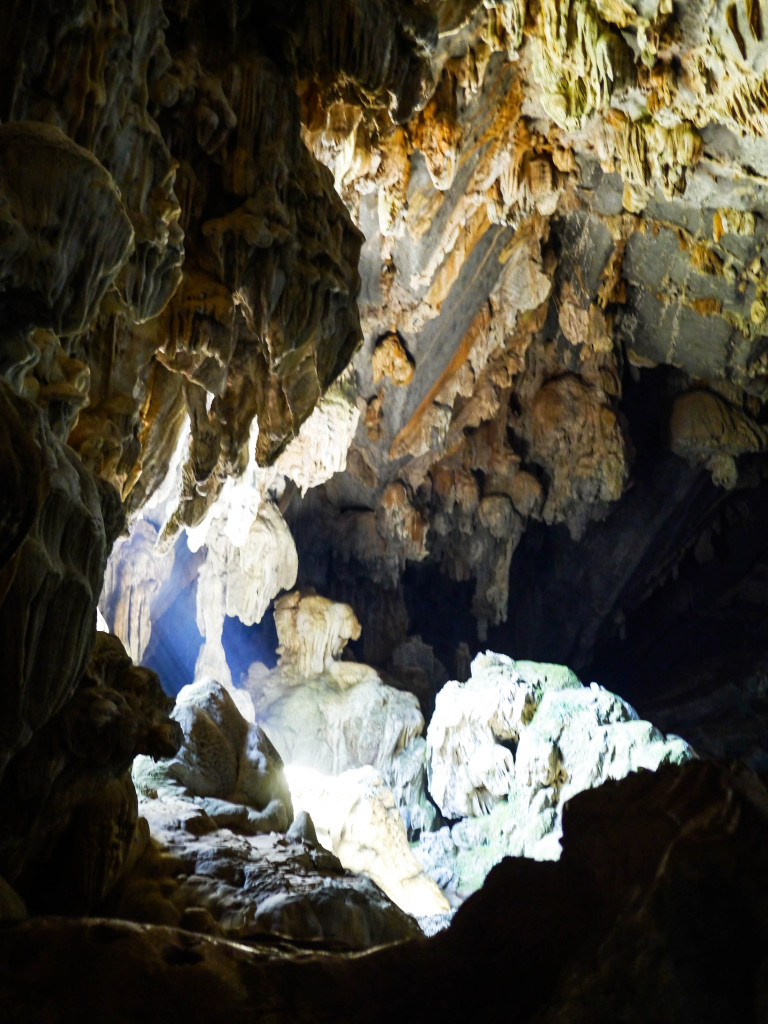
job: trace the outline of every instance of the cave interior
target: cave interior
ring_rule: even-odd
[[[0,16],[0,633],[0,996],[8,1021],[382,1021],[506,1015],[522,1023],[768,1021],[768,7],[760,0],[205,0],[3,0]]]

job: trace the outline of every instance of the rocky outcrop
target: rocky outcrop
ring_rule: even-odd
[[[286,831],[293,820],[291,797],[283,772],[282,760],[260,727],[244,720],[227,690],[215,681],[204,679],[182,689],[178,695],[173,716],[184,732],[184,743],[178,757],[166,766],[167,774],[198,796],[247,805],[258,812],[264,812],[271,822],[280,820],[279,831]]]
[[[158,758],[174,755],[182,738],[179,726],[167,717],[173,702],[164,695],[154,672],[133,665],[116,636],[98,633],[88,667],[64,708],[39,729],[8,766],[0,790],[0,805],[5,823],[0,853],[0,870],[36,911],[86,913],[98,907],[137,860],[147,844],[146,824],[139,821],[136,795],[130,776],[131,763],[138,753]]]
[[[124,697],[113,695],[111,682],[105,683],[105,699],[117,701],[114,712],[103,709],[105,733],[100,737],[100,714],[89,697],[99,698],[88,682],[98,593],[109,548],[122,522],[118,499],[112,488],[85,470],[73,453],[56,438],[40,411],[0,382],[4,414],[5,440],[4,550],[0,592],[0,637],[6,673],[0,733],[0,797],[7,809],[8,825],[4,833],[4,873],[16,878],[28,857],[40,856],[50,826],[52,839],[65,825],[73,807],[96,794],[100,786],[125,772],[138,745],[148,742],[140,707],[126,707]],[[89,765],[90,747],[104,744],[104,765]],[[50,798],[64,802],[60,817],[42,806]],[[119,742],[106,725],[112,720],[116,730],[126,729]],[[85,789],[79,796],[66,795],[72,783]],[[85,732],[82,742],[74,725],[82,719]],[[94,654],[97,676],[103,654]],[[53,756],[48,744],[62,748],[58,756]],[[163,707],[159,685],[155,697]]]
[[[236,683],[221,640],[228,621],[257,622],[281,588],[302,587],[356,610],[321,625],[274,673],[252,672],[249,687],[289,749],[335,765],[374,763],[406,806],[411,834],[429,827],[416,699],[386,687],[376,670],[420,680],[419,704],[428,714],[447,665],[461,679],[480,644],[584,667],[601,659],[644,700],[668,689],[697,722],[709,750],[738,748],[763,765],[754,721],[725,727],[691,698],[703,676],[739,679],[725,694],[762,715],[762,684],[748,681],[766,651],[766,482],[766,51],[760,3],[593,0],[292,1],[211,5],[198,0],[80,0],[72,4],[7,0],[0,14],[0,628],[6,680],[0,700],[0,806],[4,811],[0,913],[14,919],[30,909],[93,910],[134,877],[145,885],[144,912],[170,923],[250,938],[261,928],[323,941],[347,931],[359,945],[411,932],[367,891],[342,901],[344,921],[294,907],[261,870],[284,842],[262,830],[288,822],[285,798],[271,809],[241,776],[243,744],[222,741],[220,721],[188,710],[188,735],[208,735],[221,758],[221,786],[192,798],[168,775],[169,822],[202,822],[206,843],[176,827],[184,866],[147,843],[126,769],[137,748],[162,753],[176,742],[156,682],[93,629],[106,558],[123,520],[148,512],[111,572],[103,609],[136,660],[149,650],[162,613],[180,615],[196,669]],[[559,910],[545,922],[524,904],[512,936],[460,926],[437,961],[463,994],[428,985],[438,1015],[489,1016],[494,1000],[476,1003],[477,959],[520,969],[508,981],[520,1016],[591,1018],[602,1001],[614,1017],[751,1015],[765,968],[745,941],[728,997],[712,964],[758,926],[752,856],[762,849],[762,799],[741,780],[702,766],[680,774],[683,783],[636,781],[621,791],[641,807],[653,839],[637,874],[634,847],[618,841],[618,870],[579,845],[561,870],[516,865],[513,888]],[[525,728],[503,724],[480,779],[453,780],[443,795],[492,812],[452,828],[451,843],[466,853],[493,833],[509,837],[500,785],[512,764],[537,787],[535,827],[556,819],[567,788],[611,773],[579,762],[548,692]],[[632,720],[607,737],[627,707],[575,688],[559,691],[599,757],[632,763],[622,736],[658,739]],[[364,1001],[335,973],[342,1008],[404,1018],[416,1002],[408,984],[366,1011],[390,960],[349,962],[366,982]],[[130,931],[132,950],[153,943],[194,981],[198,946]],[[310,414],[351,362],[343,420]],[[300,983],[273,997],[296,1020],[316,1012]],[[316,436],[284,473],[273,469],[304,422]],[[213,774],[201,746],[173,768],[188,781]],[[366,667],[336,657],[361,622]],[[328,746],[292,735],[299,712],[332,739]],[[244,733],[260,766],[273,756],[255,726]],[[742,828],[747,839],[738,869],[722,866]],[[97,948],[106,935],[73,925],[69,933]],[[574,950],[571,964],[551,969],[551,946]],[[399,653],[417,633],[434,655]],[[303,888],[322,903],[323,881]],[[614,898],[619,875],[633,895]]]
[[[49,7],[34,17],[14,4],[7,14],[5,65],[9,68],[1,99],[6,152],[26,148],[24,190],[44,190],[51,200],[32,209],[12,182],[13,158],[5,160],[5,183],[22,202],[15,215],[18,228],[6,247],[35,322],[77,276],[79,263],[88,253],[88,287],[64,319],[52,308],[41,325],[67,337],[62,358],[76,358],[90,367],[90,382],[79,386],[91,400],[71,438],[87,464],[118,485],[126,498],[144,472],[134,508],[156,487],[163,460],[181,428],[180,405],[187,407],[194,427],[182,521],[199,521],[227,475],[244,468],[251,422],[259,412],[259,460],[271,460],[295,433],[359,342],[356,305],[358,234],[332,188],[330,177],[300,143],[300,111],[291,73],[265,56],[284,31],[281,14],[237,18],[230,28],[230,44],[219,48],[201,5],[165,11],[160,0],[143,5],[123,0],[112,9],[94,2],[61,16]],[[25,267],[22,239],[44,229],[51,255],[30,272]],[[40,302],[32,302],[34,274],[59,275]],[[50,168],[66,160],[68,172],[52,178]],[[210,178],[207,161],[219,161],[223,171]],[[308,65],[316,63],[311,35],[306,44]],[[66,237],[66,245],[51,246],[54,230]],[[205,409],[205,392],[216,399],[213,409]]]
[[[310,815],[322,844],[334,853],[347,869],[371,878],[401,909],[417,918],[427,918],[449,913],[450,905],[433,880],[427,875],[409,847],[406,829],[394,795],[375,768],[366,766],[347,770],[336,775],[325,775],[311,768],[291,767],[288,774],[295,804]]]
[[[492,1016],[512,987],[517,994],[515,1014],[520,1021],[623,1019],[639,1024],[660,1015],[676,1022],[695,1016],[704,1022],[761,1016],[764,967],[766,793],[755,777],[700,763],[629,778],[580,795],[570,804],[561,862],[544,864],[508,858],[492,872],[485,887],[462,906],[449,930],[437,936],[359,956],[286,957],[269,950],[257,951],[173,929],[102,921],[36,920],[5,928],[0,935],[0,990],[12,1021],[65,1021],[74,1013],[86,1020],[97,1020],[119,985],[122,996],[118,1017],[125,1022],[145,1020],[147,1004],[168,1000],[168,1020],[183,1021],[193,1012],[219,1019],[268,1011],[275,1021],[316,1022],[331,1016],[348,1021],[383,1022],[405,1017],[423,995],[425,980],[435,979],[430,1006],[437,1015]],[[477,962],[485,965],[484,984],[477,988]],[[553,935],[561,955],[551,960]],[[91,966],[84,979],[83,960]]]
[[[490,867],[504,856],[522,856],[541,860],[559,858],[563,816],[569,800],[584,791],[642,770],[656,771],[661,765],[683,763],[696,756],[688,744],[677,736],[665,737],[649,722],[639,720],[635,711],[623,700],[594,683],[585,688],[566,667],[517,661],[489,652],[474,659],[469,680],[464,683],[449,682],[438,694],[435,711],[427,732],[427,772],[429,793],[447,819],[462,819],[433,833],[422,832],[417,855],[433,877],[448,891],[463,896],[480,887]]]
[[[178,504],[184,485],[183,456],[190,431],[184,432],[170,462],[165,481],[130,526],[128,537],[118,539],[110,559],[99,604],[109,626],[120,636],[137,661],[146,655],[152,638],[152,627],[186,592],[193,606],[201,643],[194,654],[194,674],[165,679],[169,689],[176,690],[200,676],[210,675],[230,687],[235,683],[221,640],[226,617],[238,619],[245,627],[260,622],[275,596],[294,585],[298,568],[295,545],[280,510],[278,497],[290,482],[303,490],[317,485],[345,467],[346,453],[359,415],[346,381],[328,391],[304,426],[271,468],[258,467],[252,443],[249,463],[239,478],[227,480],[200,524],[186,529],[174,540],[178,522]],[[162,639],[173,645],[174,637]]]
[[[139,795],[139,811],[146,818],[152,838],[142,857],[112,895],[107,909],[121,918],[183,927],[216,936],[253,942],[266,935],[300,944],[340,948],[365,948],[417,935],[417,925],[365,877],[345,872],[340,861],[321,846],[306,813],[293,820],[293,805],[280,756],[260,727],[243,719],[226,688],[211,680],[202,680],[181,690],[173,715],[183,730],[184,740],[176,757],[154,765],[149,757],[138,757],[132,769]]]

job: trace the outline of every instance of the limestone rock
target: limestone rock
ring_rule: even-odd
[[[655,770],[663,763],[681,763],[693,755],[685,741],[675,737],[665,738],[651,723],[640,721],[632,707],[593,682],[589,687],[544,694],[528,727],[522,732],[515,756],[516,776],[520,783],[531,787],[534,794],[540,789],[553,786],[559,800],[566,801],[577,793],[641,769]]]
[[[444,815],[450,818],[473,816],[487,813],[508,795],[515,773],[514,749],[520,740],[523,729],[532,719],[545,691],[550,687],[567,688],[581,686],[575,676],[561,666],[538,666],[514,662],[507,657],[489,652],[473,660],[470,679],[466,683],[448,682],[437,696],[434,714],[427,732],[428,789]]]
[[[32,326],[48,328],[60,335],[78,334],[92,321],[101,302],[133,248],[134,234],[114,180],[92,153],[75,144],[56,126],[23,121],[4,125],[0,131],[0,195],[3,223],[3,244],[0,256],[0,289],[4,295],[5,330],[18,331],[21,337]]]
[[[425,726],[416,697],[384,685],[375,672],[364,666],[339,663],[346,670],[354,670],[354,676],[346,672],[338,682],[336,672],[298,681],[279,669],[266,675],[251,670],[245,684],[253,699],[255,715],[271,740],[282,752],[287,763],[302,765],[332,774],[369,764],[386,773],[395,758]]]
[[[391,903],[371,881],[345,872],[338,860],[322,848],[302,839],[288,839],[277,828],[279,823],[262,814],[260,821],[242,805],[230,805],[228,812],[211,801],[191,801],[178,784],[154,779],[151,790],[157,795],[140,799],[140,809],[147,817],[157,845],[150,849],[112,898],[113,913],[129,919],[174,924],[188,922],[187,927],[243,941],[253,941],[265,935],[299,944],[321,944],[338,948],[365,948],[417,935],[416,924]],[[193,920],[192,911],[210,923],[200,929]]]
[[[6,822],[0,854],[3,872],[38,910],[85,912],[97,907],[142,852],[147,836],[138,819],[135,793],[128,770],[137,753],[155,758],[171,756],[178,749],[182,730],[167,716],[173,702],[163,694],[157,676],[148,670],[133,665],[116,636],[98,633],[88,667],[68,703],[41,728],[9,764],[0,794],[0,804]]]
[[[108,550],[123,521],[115,491],[84,469],[72,452],[55,438],[40,414],[25,400],[12,395],[5,383],[0,384],[5,397],[6,439],[15,446],[14,433],[18,428],[27,429],[36,449],[29,461],[30,482],[14,495],[8,494],[4,501],[9,528],[6,555],[14,554],[5,567],[1,597],[0,636],[8,682],[4,695],[0,729],[0,773],[19,749],[68,701],[86,668],[92,643],[95,610]],[[26,441],[18,440],[20,454],[29,451]]]
[[[200,0],[80,0],[69,4],[7,0],[0,11],[0,639],[5,676],[0,703],[1,870],[33,909],[93,909],[149,843],[126,772],[131,748],[165,749],[173,738],[155,681],[94,647],[94,612],[108,550],[122,523],[118,502],[137,515],[182,450],[172,504],[137,543],[135,571],[111,573],[108,615],[137,657],[177,585],[159,557],[183,525],[201,525],[198,550],[174,549],[183,583],[199,588],[200,662],[226,681],[231,673],[220,638],[227,611],[251,622],[292,579],[355,609],[378,670],[407,636],[418,631],[443,663],[484,643],[584,666],[604,665],[643,702],[715,696],[706,724],[710,750],[747,752],[763,768],[764,682],[751,673],[766,651],[766,504],[768,56],[760,2],[635,0],[351,0],[208,4]],[[435,1017],[487,1018],[510,990],[520,1019],[752,1019],[765,1001],[763,894],[764,799],[755,783],[708,765],[618,786],[631,806],[612,847],[604,843],[605,822],[621,816],[606,784],[565,867],[506,864],[488,884],[493,900],[466,914],[433,961],[412,956],[275,967],[277,980],[235,951],[153,932],[51,924],[53,954],[38,946],[36,923],[8,932],[8,1013],[24,978],[42,1008],[20,1007],[23,1020],[105,1012],[77,985],[77,965],[88,964],[91,984],[181,1016],[259,1014],[407,1019],[426,981]],[[658,736],[598,690],[546,692],[530,722],[487,749],[488,778],[458,787],[492,804],[505,777],[512,788],[486,815],[460,820],[439,841],[478,876],[497,855],[553,845],[561,802],[571,789],[632,765],[645,744],[659,754]],[[334,739],[329,762],[371,757],[416,807],[421,756],[413,708],[397,702],[366,667],[328,655],[344,638],[324,620],[307,697],[329,711],[314,722]],[[188,798],[174,782],[172,821],[236,837],[225,856],[211,844],[160,879],[186,894],[177,905],[146,884],[157,918],[217,932],[230,900],[248,918],[237,866],[287,817],[279,799],[258,810],[225,794]],[[231,479],[252,487],[251,462],[273,462],[354,355],[343,437],[352,436],[356,408],[369,410],[344,470],[328,419],[314,421],[320,440],[291,461],[296,487],[268,473],[239,521],[216,505]],[[254,671],[252,690],[272,707],[305,684],[286,665],[267,683]],[[373,375],[378,341],[397,337],[389,374]],[[571,745],[562,724],[565,705],[580,733]],[[290,902],[277,900],[275,916],[287,935]],[[190,898],[199,859],[205,903]],[[144,882],[158,865],[147,848]],[[317,1006],[318,987],[339,1007]],[[115,593],[143,580],[145,593]],[[343,925],[356,932],[357,903]],[[734,703],[748,725],[730,724]]]
[[[698,390],[679,396],[673,406],[670,422],[670,449],[692,462],[704,463],[712,471],[714,482],[723,486],[734,486],[738,476],[734,458],[746,452],[761,451],[768,443],[768,433],[746,413],[732,405],[719,396],[703,390]]]
[[[249,463],[239,478],[226,481],[200,523],[173,539],[179,524],[175,513],[183,488],[183,465],[190,439],[189,425],[181,434],[169,463],[165,479],[130,526],[129,536],[118,541],[109,562],[100,604],[109,624],[139,660],[151,641],[153,623],[179,598],[179,592],[193,587],[197,627],[204,643],[196,655],[195,677],[212,676],[230,687],[234,682],[221,641],[225,617],[237,617],[245,626],[259,622],[277,593],[294,585],[298,568],[294,541],[281,514],[277,498],[286,489],[288,479],[304,490],[323,481],[345,466],[347,448],[359,414],[350,399],[348,382],[339,384],[320,403],[314,413],[272,468],[260,468],[255,460],[256,429],[251,431]],[[170,690],[189,680],[168,679]]]
[[[415,697],[385,685],[374,671],[366,666],[341,662],[339,670],[304,679],[285,673],[279,668],[268,674],[252,668],[244,684],[253,699],[255,716],[288,763],[312,767],[327,773],[336,774],[349,768],[371,765],[387,774],[396,756],[422,731],[424,723]]]
[[[654,771],[663,765],[683,763],[695,756],[687,743],[678,737],[664,737],[650,722],[640,721],[631,706],[595,683],[584,688],[572,672],[563,666],[518,662],[490,652],[473,660],[471,677],[465,684],[448,683],[438,695],[435,712],[427,733],[428,790],[446,817],[462,819],[434,834],[422,833],[417,853],[426,870],[449,892],[462,896],[479,888],[491,867],[505,856],[558,859],[564,805],[576,794],[643,769]]]
[[[275,617],[280,645],[280,665],[270,673],[260,663],[253,664],[243,684],[253,703],[255,721],[260,722],[291,768],[313,769],[327,776],[337,776],[351,769],[376,768],[396,794],[399,809],[397,828],[402,831],[404,819],[409,835],[431,826],[436,815],[425,792],[425,744],[420,735],[425,724],[415,695],[384,684],[375,670],[356,662],[336,660],[350,636],[359,637],[360,627],[350,607],[320,597],[295,592],[277,600]]]
[[[415,925],[368,880],[345,873],[339,860],[317,845],[312,822],[289,830],[294,810],[281,758],[260,727],[243,720],[226,688],[205,679],[181,690],[174,715],[184,728],[184,742],[177,758],[155,765],[147,758],[136,758],[133,774],[139,794],[139,809],[148,822],[153,842],[111,899],[112,911],[136,920],[175,924],[243,940],[267,934],[298,943],[323,943],[346,948],[364,948],[415,934]]]
[[[0,991],[11,1022],[98,1020],[120,986],[120,1018],[132,1024],[146,1019],[146,1007],[168,1001],[170,1022],[182,1022],[195,1013],[214,1018],[264,1014],[265,1003],[275,1021],[315,1023],[328,1018],[379,1024],[406,1016],[423,996],[425,978],[450,978],[450,985],[436,985],[430,1006],[441,1016],[492,1017],[512,986],[517,993],[515,1014],[520,1021],[622,1019],[638,1024],[653,1019],[720,1021],[737,1014],[743,1020],[762,1013],[764,972],[766,793],[757,778],[709,764],[695,763],[654,774],[638,775],[580,795],[572,802],[561,862],[544,864],[509,858],[493,870],[485,886],[460,908],[449,930],[433,937],[361,955],[286,955],[273,949],[253,949],[173,928],[100,920],[35,919],[4,928],[0,934]],[[477,987],[477,962],[485,965],[484,986]],[[551,961],[553,936],[558,940],[561,957]],[[680,958],[680,949],[692,950],[693,956]]]
[[[299,677],[307,679],[329,672],[350,639],[358,639],[360,635],[360,626],[350,607],[316,595],[302,595],[298,591],[281,597],[275,604],[275,622],[279,643],[279,665],[287,672],[294,672]]]
[[[259,725],[247,722],[240,713],[228,691],[214,680],[202,679],[183,688],[178,694],[173,716],[183,730],[184,742],[177,758],[166,766],[167,773],[196,795],[242,804],[261,812],[274,802],[281,803],[283,824],[280,831],[285,831],[293,819],[291,797],[285,777],[281,758]]]
[[[413,367],[403,346],[396,334],[389,334],[379,342],[373,354],[373,380],[376,384],[385,376],[391,379],[393,383],[399,386],[406,386],[413,377]]]
[[[418,918],[448,912],[449,904],[436,885],[425,873],[409,848],[406,831],[393,794],[377,771],[368,765],[332,776],[322,774],[310,768],[292,767],[287,772],[295,804],[310,814],[320,842],[334,853],[346,868],[370,878],[404,911]]]
[[[419,834],[429,831],[433,828],[438,817],[438,813],[427,792],[426,761],[426,739],[421,735],[410,741],[406,746],[392,761],[388,774],[387,782],[394,795],[396,804],[404,823],[409,839],[418,838]]]

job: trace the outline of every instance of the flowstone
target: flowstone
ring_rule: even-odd
[[[335,854],[346,868],[369,877],[401,908],[419,919],[447,913],[451,907],[434,880],[427,875],[409,847],[405,825],[396,805],[395,796],[377,771],[369,765],[331,776],[306,768],[293,767],[287,770],[295,805],[310,814],[317,828],[320,843]]]
[[[430,817],[423,789],[424,758],[419,741],[425,724],[415,695],[385,685],[374,669],[356,662],[339,660],[349,639],[360,636],[360,625],[350,606],[296,591],[277,600],[275,615],[280,657],[277,668],[268,672],[259,662],[252,665],[243,685],[252,698],[255,716],[288,764],[314,769],[332,775],[367,765],[374,766],[397,792],[402,802],[413,801],[413,821],[428,821]]]

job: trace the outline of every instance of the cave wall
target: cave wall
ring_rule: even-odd
[[[182,528],[209,527],[224,488],[285,456],[322,397],[348,367],[359,421],[344,466],[320,487],[288,482],[277,498],[297,551],[299,582],[353,605],[363,624],[366,660],[398,672],[396,650],[417,631],[453,666],[482,644],[614,671],[627,657],[646,665],[661,637],[679,659],[634,672],[633,684],[648,701],[666,696],[678,665],[690,673],[678,686],[687,701],[716,690],[754,716],[764,713],[766,413],[766,82],[762,8],[755,3],[594,0],[423,0],[204,4],[202,0],[8,1],[0,14],[0,630],[5,675],[0,702],[0,907],[4,915],[96,912],[149,846],[128,769],[135,755],[171,756],[182,738],[156,675],[134,664],[116,638],[95,638],[96,607],[114,541],[158,493],[179,451],[178,482],[152,535],[147,563],[172,548]],[[738,911],[764,895],[752,859],[744,882],[716,836],[762,850],[765,809],[757,784],[704,767],[676,782],[621,791],[648,804],[654,841],[641,870],[644,905],[615,901],[624,916],[614,928],[609,910],[586,936],[579,906],[565,920],[562,939],[580,944],[572,972],[559,974],[557,997],[574,1019],[587,1019],[628,961],[605,961],[602,944],[653,933],[666,907],[689,922],[686,882],[700,898],[721,884],[739,889]],[[89,926],[32,924],[22,931],[31,974],[2,980],[14,998],[33,987],[36,942],[87,938]],[[205,962],[162,932],[129,930],[140,964]],[[713,848],[658,831],[662,807],[681,799]],[[722,687],[723,659],[706,674],[700,635],[742,646],[732,691]],[[586,850],[542,884],[558,914],[564,890],[596,871]],[[764,1004],[764,967],[743,941],[744,1013]],[[472,909],[444,941],[459,970],[474,938]],[[677,960],[672,939],[631,989],[640,992]],[[712,915],[745,936],[761,923],[717,903]],[[523,919],[535,938],[552,918],[527,905]],[[122,609],[140,639],[143,610]],[[249,960],[248,1004],[262,977]],[[433,972],[441,952],[425,946],[424,961]],[[519,1016],[551,1012],[530,999]],[[608,869],[595,892],[616,884]],[[532,962],[548,943],[530,942]],[[720,714],[701,734],[716,735]]]
[[[347,96],[323,105],[313,92],[305,136],[334,172],[337,186],[366,236],[361,255],[363,345],[354,359],[362,418],[343,473],[289,505],[285,513],[299,551],[299,582],[353,604],[363,622],[362,658],[393,669],[391,649],[418,632],[450,667],[462,642],[522,656],[560,659],[621,689],[624,663],[633,700],[654,699],[687,676],[694,690],[707,641],[742,652],[744,678],[762,658],[766,611],[761,589],[766,553],[764,533],[745,524],[760,519],[765,482],[765,134],[762,119],[763,20],[754,4],[687,5],[574,2],[437,5],[438,37],[433,54],[435,93],[416,118],[393,128],[368,112],[354,113]],[[708,574],[708,597],[691,596],[697,565]]]
[[[229,478],[255,462],[272,462],[299,429],[358,344],[359,233],[333,187],[332,177],[302,143],[298,73],[346,77],[355,72],[344,44],[330,65],[309,22],[280,8],[251,11],[249,3],[215,13],[202,4],[162,4],[157,0],[103,4],[95,0],[62,8],[55,3],[5,4],[0,19],[3,71],[0,92],[0,348],[3,448],[1,632],[4,661],[0,794],[5,823],[0,871],[36,909],[93,910],[146,846],[128,770],[136,753],[169,756],[181,737],[155,673],[134,667],[117,639],[95,638],[96,611],[110,551],[127,520],[157,490],[184,433],[180,488],[169,498],[168,544],[182,526],[199,524]],[[417,36],[402,30],[397,17],[385,26],[402,37],[366,85],[386,96],[398,85],[416,101],[422,66]]]

